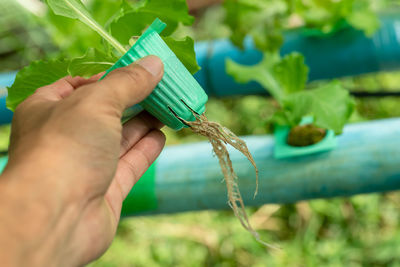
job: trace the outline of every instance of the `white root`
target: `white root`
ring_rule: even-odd
[[[258,232],[253,229],[250,223],[246,212],[244,203],[238,185],[238,178],[233,168],[232,164],[226,145],[229,144],[246,156],[254,167],[256,174],[256,187],[254,197],[256,196],[258,189],[258,170],[254,160],[245,142],[238,137],[228,129],[215,122],[209,122],[205,115],[196,115],[196,120],[192,122],[186,121],[184,122],[191,127],[192,131],[208,138],[213,148],[215,154],[218,158],[225,181],[227,187],[228,203],[244,228],[252,234],[257,241],[268,247],[276,249],[279,248],[261,240]]]

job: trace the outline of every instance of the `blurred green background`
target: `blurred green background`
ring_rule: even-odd
[[[261,234],[264,240],[280,245],[282,249],[278,251],[268,250],[254,240],[252,236],[243,229],[228,207],[226,211],[214,211],[190,212],[179,214],[126,218],[121,221],[117,235],[110,249],[98,260],[89,266],[359,266],[400,266],[400,193],[393,192],[385,194],[360,195],[349,198],[340,198],[308,201],[287,205],[266,205],[255,208],[248,208],[252,224]],[[52,25],[51,21],[61,19],[45,12],[27,0],[19,1],[24,3],[25,9],[18,5],[16,0],[0,0],[0,71],[8,71],[17,70],[32,60],[50,56],[61,51],[67,55],[76,55],[88,47],[95,37],[87,39],[89,43],[80,43],[81,47],[73,46],[73,39],[93,33],[83,30],[78,33],[74,32],[77,23],[63,18],[71,34],[67,36],[61,35]],[[218,121],[239,135],[265,134],[270,133],[271,127],[266,122],[276,108],[274,101],[263,96],[248,96],[221,99],[211,98],[207,105],[207,115],[210,120]],[[215,6],[196,13],[198,18],[193,28],[181,27],[177,35],[189,34],[198,40],[229,36],[229,31],[222,23],[224,13],[221,7]],[[400,116],[400,98],[395,97],[356,99],[356,111],[351,118],[352,122]],[[350,77],[341,79],[344,86],[350,90],[376,91],[400,91],[400,72],[366,74],[359,77]],[[168,145],[199,141],[204,139],[194,135],[188,129],[177,132],[165,129]],[[91,8],[97,12],[96,17],[102,24],[119,7],[118,1],[106,0],[115,3],[114,9],[104,9],[101,1],[95,1]],[[0,150],[6,150],[8,145],[9,126],[2,126],[0,133]],[[385,1],[385,5],[377,3],[377,9],[399,4],[393,1]],[[32,12],[38,16],[32,16]]]

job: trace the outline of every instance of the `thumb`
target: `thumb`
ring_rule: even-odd
[[[121,112],[127,108],[142,101],[144,99],[149,95],[162,78],[164,72],[163,69],[163,63],[157,56],[147,56],[126,67],[120,68],[113,71],[106,77],[102,80],[89,86],[93,89],[93,95],[98,97],[91,98],[98,103],[109,103],[117,106]]]

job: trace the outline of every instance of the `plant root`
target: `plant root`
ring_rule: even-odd
[[[211,144],[214,152],[218,159],[225,181],[227,187],[228,203],[244,228],[253,235],[256,240],[262,244],[270,248],[279,249],[278,247],[267,243],[261,240],[258,232],[253,229],[250,223],[246,212],[244,203],[238,185],[238,178],[233,168],[232,164],[226,145],[229,144],[242,153],[251,163],[255,169],[256,177],[256,187],[254,197],[255,197],[258,191],[258,170],[254,160],[245,142],[238,137],[228,129],[218,123],[209,121],[204,114],[200,115],[194,114],[197,120],[193,121],[185,121],[186,124],[190,126],[193,132],[203,136],[207,137]]]

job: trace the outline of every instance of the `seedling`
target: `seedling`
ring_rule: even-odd
[[[304,62],[303,56],[297,53],[292,53],[281,59],[278,53],[265,53],[263,59],[259,64],[252,66],[248,66],[240,65],[228,59],[226,66],[228,73],[232,75],[236,81],[243,83],[255,81],[265,88],[277,102],[279,107],[270,120],[274,124],[282,131],[282,127],[289,127],[290,131],[283,137],[288,145],[294,147],[305,147],[313,145],[321,141],[330,136],[329,131],[331,130],[336,134],[340,134],[345,124],[353,111],[354,103],[347,90],[342,87],[339,82],[333,81],[318,87],[306,90],[305,88],[308,74],[308,69]],[[300,125],[301,121],[306,117],[310,117],[312,120],[304,125]],[[282,134],[277,136],[282,139]]]

